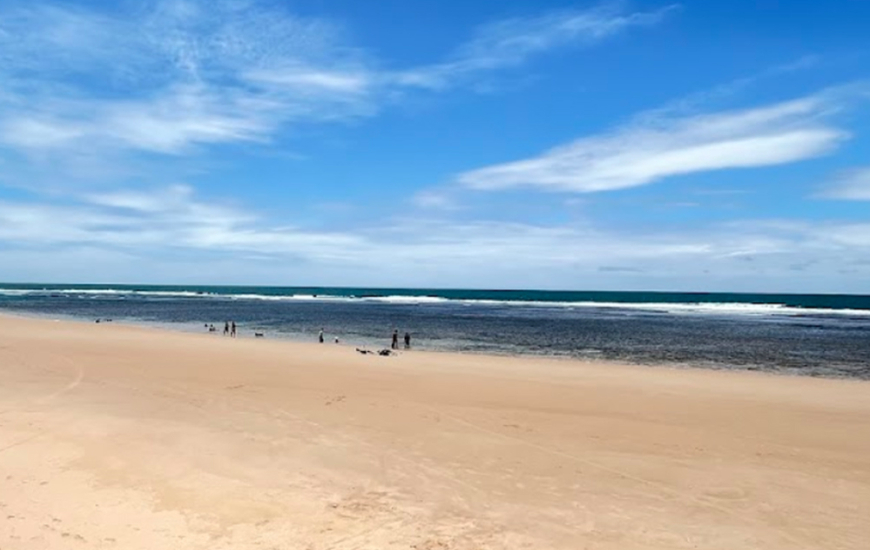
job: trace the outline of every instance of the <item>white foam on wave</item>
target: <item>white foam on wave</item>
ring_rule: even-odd
[[[0,295],[15,296],[38,295],[74,295],[97,296],[122,296],[129,295],[134,296],[173,297],[207,297],[214,296],[213,294],[190,291],[156,291],[136,290],[114,289],[78,289],[74,288],[64,289],[12,289],[0,288]]]
[[[785,315],[790,316],[820,314],[831,314],[865,316],[870,316],[870,310],[849,309],[810,308],[791,306],[779,303],[696,302],[679,302],[675,303],[663,302],[637,302],[633,303],[611,302],[575,302],[574,307],[604,308],[642,310],[675,314],[734,314],[768,316],[773,315]]]
[[[353,296],[322,294],[269,295],[265,294],[216,294],[210,297],[240,300],[292,301],[316,301],[385,303],[394,304],[411,304],[457,303],[461,301],[441,297],[429,296],[390,295],[382,296]]]
[[[354,296],[323,294],[260,294],[254,293],[228,294],[198,291],[145,290],[123,289],[24,289],[0,288],[0,295],[14,297],[37,295],[131,296],[231,300],[258,300],[262,301],[376,303],[408,305],[426,305],[449,304],[473,306],[509,307],[631,310],[658,313],[692,315],[714,314],[727,315],[776,316],[840,315],[845,316],[870,316],[870,309],[840,309],[799,307],[776,303],[718,302],[613,302],[581,301],[540,301],[473,299],[455,299],[426,295],[376,295]]]
[[[434,296],[420,296],[398,295],[391,295],[387,296],[366,296],[358,298],[360,300],[374,302],[378,302],[398,304],[435,304],[444,303],[459,302],[462,300],[452,300],[447,298]]]
[[[34,292],[30,290],[14,289],[0,289],[0,295],[11,296],[23,296],[28,295]]]

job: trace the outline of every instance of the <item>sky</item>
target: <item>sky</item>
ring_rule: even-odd
[[[557,0],[474,2],[454,0],[290,0],[42,1],[4,0],[0,5],[0,281],[130,283],[854,293],[870,293],[870,2],[859,0],[785,0],[572,2]]]

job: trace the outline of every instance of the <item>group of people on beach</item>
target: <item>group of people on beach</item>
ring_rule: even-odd
[[[318,337],[319,343],[324,343],[324,330],[325,329],[321,328]],[[336,336],[333,341],[337,344],[339,343],[339,338]]]
[[[399,334],[398,329],[394,329],[392,336],[391,349],[395,350],[399,350]],[[410,349],[411,345],[411,336],[409,332],[405,332],[404,337],[404,349]],[[321,328],[318,335],[318,340],[320,344],[324,343],[324,330],[325,329]],[[335,337],[335,343],[339,343],[338,337]]]
[[[392,337],[391,349],[395,350],[399,350],[399,337],[398,330],[394,329]],[[410,349],[411,345],[411,337],[409,332],[405,332],[404,337],[404,349]]]
[[[226,336],[236,337],[237,330],[236,329],[236,323],[233,321],[225,321],[223,331],[223,335]],[[216,327],[212,324],[205,324],[209,332],[216,332]]]

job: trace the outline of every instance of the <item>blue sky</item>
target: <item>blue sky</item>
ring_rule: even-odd
[[[870,293],[870,3],[859,1],[603,2],[303,1],[7,2],[0,3],[0,280],[11,281],[694,290]]]

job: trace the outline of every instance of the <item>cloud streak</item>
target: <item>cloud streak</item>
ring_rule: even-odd
[[[48,154],[93,149],[142,151],[165,154],[185,154],[198,145],[267,140],[283,125],[296,121],[344,119],[367,112],[366,82],[357,75],[353,49],[341,48],[337,31],[323,21],[296,17],[280,11],[228,2],[210,5],[181,1],[155,3],[138,16],[111,16],[82,9],[43,6],[13,5],[0,12],[0,75],[8,84],[8,92],[0,97],[0,145],[22,152]]]
[[[548,191],[588,193],[636,187],[677,175],[724,169],[772,166],[825,155],[848,137],[848,133],[829,124],[826,118],[838,109],[838,105],[829,101],[823,94],[753,109],[680,117],[658,113],[640,117],[633,123],[606,134],[588,137],[553,149],[537,157],[483,168],[461,174],[458,179],[461,184],[478,190],[497,190],[515,187],[531,187]]]
[[[870,273],[866,258],[870,248],[870,223],[852,223],[748,220],[707,225],[684,232],[677,229],[638,232],[601,229],[587,223],[554,225],[485,221],[460,222],[443,219],[401,219],[348,231],[320,231],[292,225],[278,226],[253,213],[231,205],[203,201],[187,186],[180,185],[143,191],[126,190],[85,195],[71,202],[0,202],[0,259],[37,251],[65,257],[77,250],[101,251],[101,255],[140,258],[142,265],[160,266],[159,280],[189,278],[189,263],[200,258],[199,271],[209,278],[209,266],[254,257],[265,274],[304,264],[306,274],[352,272],[368,284],[445,284],[497,287],[518,286],[575,287],[579,276],[590,287],[605,288],[611,285],[655,285],[658,280],[675,287],[687,280],[693,288],[704,287],[703,281],[728,282],[730,277],[743,277],[754,286],[768,281],[772,290],[799,263],[808,281],[834,276],[836,269],[851,269]],[[236,282],[256,282],[239,270]],[[184,258],[181,267],[172,265],[172,257]],[[16,264],[4,263],[9,278]]]
[[[870,167],[864,167],[845,171],[834,178],[819,195],[822,198],[856,201],[870,201]]]
[[[469,42],[459,47],[449,61],[411,69],[384,69],[361,48],[348,44],[342,29],[325,19],[298,16],[277,8],[253,2],[178,0],[160,0],[140,6],[136,12],[102,12],[59,4],[7,3],[0,10],[0,78],[5,84],[0,96],[0,147],[25,155],[35,162],[58,159],[69,164],[95,150],[109,162],[123,163],[125,153],[152,153],[181,156],[211,145],[251,142],[267,143],[293,124],[335,122],[373,115],[398,93],[420,88],[439,89],[486,72],[521,64],[535,54],[574,43],[593,43],[636,26],[651,25],[660,20],[672,7],[648,13],[626,13],[613,6],[583,11],[566,11],[491,23],[480,28]]]
[[[470,75],[520,65],[533,56],[553,49],[573,44],[587,45],[599,42],[634,27],[652,26],[658,23],[680,6],[674,4],[653,11],[625,13],[614,3],[586,10],[565,10],[547,13],[533,17],[508,19],[494,22],[480,27],[471,40],[457,49],[448,61],[398,72],[393,75],[393,80],[402,85],[433,89],[443,89],[462,81]]]
[[[224,253],[255,252],[274,254],[305,254],[315,258],[328,258],[330,245],[348,248],[359,242],[354,236],[338,233],[302,231],[289,227],[277,228],[263,227],[258,217],[231,206],[209,203],[196,199],[193,189],[183,184],[147,192],[126,190],[87,195],[71,203],[61,204],[0,202],[0,241],[28,246],[91,246],[135,251],[183,249],[194,251],[220,251]]]

